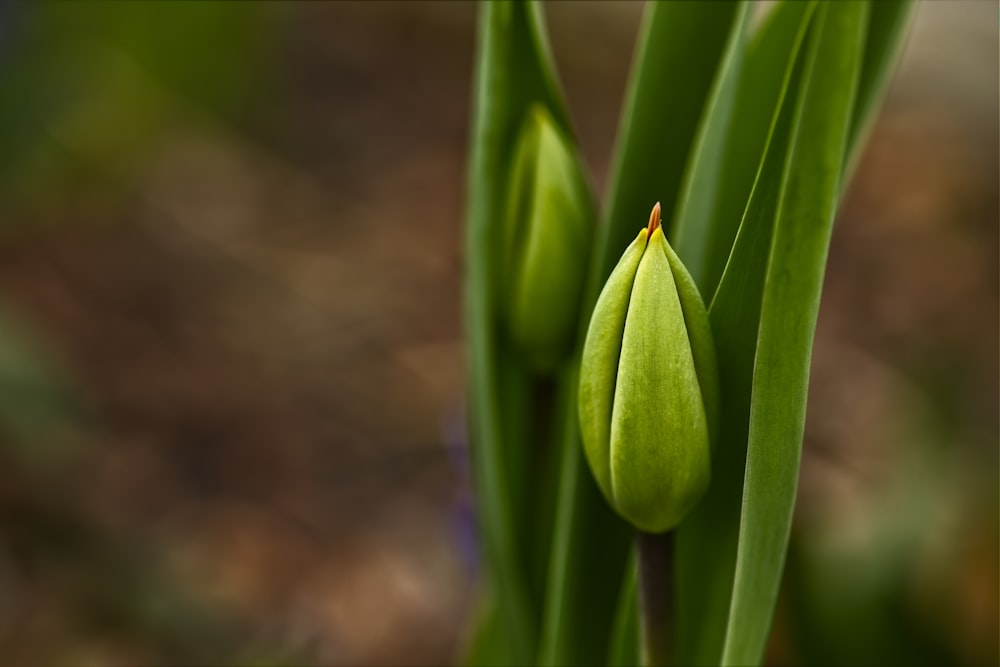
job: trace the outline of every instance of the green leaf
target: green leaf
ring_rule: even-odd
[[[618,604],[612,631],[612,639],[607,662],[610,667],[632,667],[640,663],[640,634],[638,612],[636,556],[634,550],[630,556]]]
[[[585,332],[596,297],[624,248],[647,220],[652,204],[659,199],[666,210],[673,210],[692,140],[735,19],[736,2],[672,2],[647,5],[621,124],[606,224],[599,229],[593,253],[587,293],[582,310],[581,330]],[[561,479],[538,661],[542,664],[586,664],[607,653],[631,535],[629,527],[612,512],[601,495],[583,459],[578,431],[575,394],[568,412],[559,418],[564,426]],[[578,372],[577,361],[568,373],[573,392]]]
[[[471,631],[464,645],[460,648],[456,662],[461,665],[483,667],[497,667],[514,664],[510,642],[506,641],[499,615],[498,596],[494,586],[484,581],[471,626]]]
[[[512,150],[517,132],[532,105],[542,105],[568,137],[572,135],[555,80],[539,7],[534,3],[495,2],[482,4],[479,29],[473,127],[468,187],[465,306],[468,347],[472,457],[482,537],[488,565],[498,591],[497,612],[504,637],[516,662],[527,663],[533,659],[538,611],[532,597],[532,561],[536,556],[532,505],[535,471],[534,446],[538,429],[533,428],[531,400],[537,389],[529,375],[521,369],[497,325],[503,276],[496,249],[501,247]]]
[[[600,232],[592,274],[594,298],[623,250],[646,221],[653,204],[660,200],[664,212],[673,213],[676,209],[689,154],[740,9],[739,2],[653,2],[647,6],[620,126],[605,226]],[[672,220],[663,219],[665,229],[672,229]]]
[[[742,115],[737,123],[733,123],[736,95],[745,50],[745,39],[750,16],[750,3],[741,3],[710,95],[706,105],[685,175],[669,236],[679,256],[701,290],[706,293],[699,279],[703,272],[703,263],[714,211],[722,198],[720,194],[725,192],[727,200],[734,196],[733,190],[723,190],[723,176],[726,167],[725,154],[732,145],[728,140],[731,134],[741,136],[757,128],[746,128]],[[758,134],[764,135],[765,127],[758,130]]]
[[[716,133],[705,136],[703,148],[697,153],[690,178],[691,194],[697,194],[678,216],[678,224],[685,228],[678,230],[678,251],[706,299],[713,295],[727,261],[760,165],[768,136],[786,79],[789,57],[796,45],[803,19],[810,10],[810,3],[794,0],[778,4],[767,16],[746,45],[746,55],[733,55],[727,80],[730,88],[737,88],[729,110],[723,102],[716,105]],[[719,94],[722,100],[733,95],[732,91]],[[725,124],[723,119],[730,115],[734,121]]]
[[[875,115],[877,108],[902,49],[904,30],[911,15],[914,4],[913,0],[881,0],[871,3],[871,7],[864,56],[850,133],[850,147],[847,174],[851,174]]]
[[[268,97],[269,86],[278,70],[271,49],[276,40],[276,8],[267,3],[195,2],[133,2],[38,3],[4,10],[2,20],[7,22],[0,61],[0,85],[6,94],[0,98],[0,197],[8,207],[51,207],[81,187],[89,197],[127,184],[176,117],[189,115],[193,109],[220,115],[243,129],[253,128],[258,101]],[[9,216],[6,225],[21,216]]]
[[[731,133],[726,154],[723,192],[716,214],[740,204],[749,166],[761,160],[757,151],[767,150],[766,160],[754,183],[753,192],[733,248],[725,218],[736,219],[732,212],[716,218],[710,230],[717,235],[710,242],[706,281],[711,284],[714,262],[729,262],[710,309],[722,378],[724,411],[721,454],[713,469],[713,483],[708,497],[679,531],[677,560],[679,661],[683,664],[718,664],[729,614],[742,505],[751,390],[764,276],[767,267],[774,219],[782,183],[788,131],[797,94],[799,74],[790,71],[814,8],[813,3],[785,2],[776,7],[752,40],[742,74],[736,114],[740,131]],[[889,65],[897,50],[908,8],[896,3],[875,3],[867,39],[849,143],[857,151],[859,119],[870,113],[885,86]],[[771,131],[759,139],[753,130],[765,116],[773,116],[775,107],[782,110]],[[757,615],[769,623],[771,608]]]
[[[538,664],[547,665],[590,664],[599,656],[607,655],[614,614],[621,586],[621,575],[630,546],[631,528],[615,514],[599,491],[584,458],[579,432],[576,395],[579,373],[578,361],[566,371],[562,385],[570,392],[571,400],[560,415],[563,432],[557,513],[553,538]]]
[[[849,132],[861,65],[869,5],[860,3],[829,3],[820,7],[791,129],[764,288],[754,371],[742,515],[731,608],[723,654],[723,664],[756,664],[761,660],[768,638],[787,548],[798,478],[812,344],[830,238],[841,186],[843,164],[849,147]]]
[[[726,273],[709,309],[719,367],[723,414],[713,467],[713,480],[705,499],[679,528],[676,543],[677,633],[678,664],[718,664],[721,658],[732,591],[738,542],[753,363],[760,306],[772,229],[784,172],[783,168],[802,60],[800,53],[814,5],[798,16],[799,23],[771,23],[782,26],[782,38],[788,46],[775,106],[778,111],[765,140],[766,153],[743,218]],[[790,39],[784,31],[792,30]]]

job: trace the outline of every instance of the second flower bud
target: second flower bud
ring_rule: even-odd
[[[589,257],[594,220],[591,196],[574,149],[545,109],[537,105],[531,109],[521,129],[515,149],[510,176],[503,244],[503,305],[509,334],[520,354],[536,372],[550,372],[572,352]]]

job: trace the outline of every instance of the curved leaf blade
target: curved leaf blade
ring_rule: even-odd
[[[811,349],[830,238],[841,186],[842,174],[861,63],[869,6],[863,2],[827,3],[820,7],[792,128],[761,305],[761,315],[754,372],[739,548],[722,664],[757,664],[761,660],[767,641],[785,559],[796,492],[804,424]]]
[[[800,37],[800,28],[812,9],[811,3],[794,0],[788,0],[775,6],[749,40],[739,76],[732,114],[735,120],[730,124],[725,140],[725,148],[720,160],[717,190],[721,195],[702,205],[707,208],[703,242],[683,256],[706,300],[714,294],[727,262],[766,148],[766,142],[787,80],[788,64]]]
[[[647,219],[653,202],[660,201],[664,211],[675,212],[691,148],[741,4],[734,2],[700,2],[687,0],[675,2],[653,2],[647,6],[621,121],[605,225],[598,240],[593,275],[595,282],[594,297],[620,254]],[[664,220],[664,226],[670,230],[673,221]]]
[[[705,252],[715,211],[720,200],[732,197],[732,190],[722,190],[726,168],[725,154],[731,145],[731,134],[742,136],[748,132],[742,117],[737,125],[733,122],[736,109],[736,95],[741,78],[751,4],[743,2],[738,6],[732,29],[701,121],[685,174],[669,234],[677,253],[703,293],[701,282]],[[760,134],[767,130],[765,125]],[[725,198],[719,196],[725,192]]]
[[[481,5],[475,79],[473,128],[470,146],[466,247],[465,308],[469,381],[470,441],[481,536],[489,570],[497,591],[495,616],[500,634],[515,662],[528,663],[534,658],[538,605],[533,599],[531,581],[532,559],[536,557],[534,514],[529,507],[535,472],[529,448],[532,443],[531,411],[532,380],[514,361],[496,324],[502,275],[497,248],[501,247],[508,174],[516,133],[531,104],[541,103],[569,137],[572,133],[556,81],[540,12],[537,3],[493,2]]]
[[[640,632],[638,614],[637,568],[635,551],[633,551],[629,559],[625,578],[621,590],[612,633],[612,639],[607,664],[611,667],[629,667],[640,664]]]
[[[869,23],[865,45],[864,61],[862,67],[850,133],[851,148],[849,153],[847,174],[851,173],[860,153],[888,81],[902,50],[906,26],[912,14],[913,0],[880,0],[871,4]]]
[[[735,241],[729,263],[709,311],[715,341],[722,393],[723,416],[713,469],[713,481],[705,498],[679,529],[676,543],[677,629],[678,664],[712,665],[720,663],[728,618],[738,545],[752,376],[762,291],[777,203],[784,176],[783,169],[803,59],[801,55],[815,4],[811,3],[798,17],[798,23],[785,23],[781,34],[787,50],[774,105],[775,110],[765,142],[766,151]]]
[[[537,663],[543,665],[569,665],[594,663],[595,657],[607,655],[622,569],[630,546],[631,528],[610,509],[596,485],[585,460],[578,427],[576,392],[579,369],[576,363],[567,371],[564,386],[571,390],[571,399],[559,416],[562,421],[561,466],[556,519],[550,558],[550,567],[542,628],[542,635]]]

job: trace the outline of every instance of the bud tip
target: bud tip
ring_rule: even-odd
[[[648,236],[651,237],[654,232],[660,227],[661,221],[661,206],[660,202],[656,202],[651,212],[648,225]]]

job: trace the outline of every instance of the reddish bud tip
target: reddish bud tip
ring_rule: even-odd
[[[660,202],[656,202],[651,212],[648,225],[648,236],[651,237],[655,230],[660,227],[661,221],[661,207]]]

